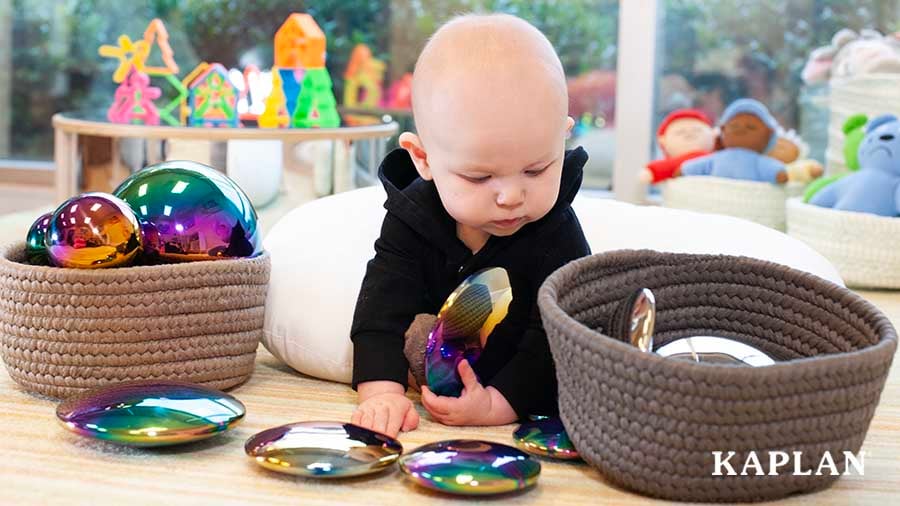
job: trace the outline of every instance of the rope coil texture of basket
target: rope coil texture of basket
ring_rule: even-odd
[[[266,252],[259,257],[112,269],[84,270],[27,265],[24,242],[7,247],[0,258],[0,353],[11,377],[27,390],[61,399],[91,388],[121,381],[148,379],[189,381],[221,390],[246,382],[253,371],[256,351],[263,329],[265,300],[271,260]]]
[[[815,276],[780,265],[743,257],[679,254],[629,250],[610,252],[573,261],[550,275],[539,291],[539,307],[557,368],[560,413],[569,434],[580,454],[614,483],[654,497],[696,501],[758,501],[824,488],[838,478],[825,471],[822,475],[796,476],[787,465],[776,475],[739,475],[753,451],[761,462],[769,462],[769,451],[802,452],[802,470],[817,466],[827,451],[843,473],[845,466],[843,451],[859,452],[882,391],[897,344],[896,330],[881,312],[851,291]],[[759,368],[729,365],[699,364],[643,352],[603,333],[608,319],[621,301],[643,286],[655,292],[658,312],[655,346],[661,346],[681,336],[712,335],[737,339],[761,349],[782,362]],[[731,460],[738,474],[716,476],[714,451],[736,452]]]

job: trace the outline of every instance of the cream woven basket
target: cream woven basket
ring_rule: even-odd
[[[665,207],[683,209],[731,216],[749,220],[780,231],[785,231],[785,201],[789,196],[802,191],[802,185],[778,185],[767,183],[703,176],[691,176],[671,179],[662,184],[662,200]]]
[[[120,381],[148,379],[183,380],[222,390],[245,382],[253,372],[256,350],[263,331],[265,301],[271,260],[267,253],[251,258],[97,270],[83,270],[27,265],[24,242],[7,247],[0,257],[0,353],[11,377],[25,389],[60,399],[88,389]]]
[[[883,217],[871,214],[835,210],[804,203],[798,198],[791,198],[787,204],[787,233],[804,242],[827,258],[836,267],[847,286],[859,288],[875,288],[900,289],[900,218]]]
[[[846,172],[847,168],[843,151],[845,136],[841,128],[850,115],[863,113],[871,118],[878,115],[890,113],[900,116],[900,74],[869,74],[846,79],[838,79],[830,81],[828,144],[826,155],[826,174],[830,175]]]

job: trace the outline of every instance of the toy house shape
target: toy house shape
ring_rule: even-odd
[[[230,80],[226,69],[220,63],[214,63],[192,81],[189,87],[190,114],[188,123],[190,126],[239,127],[237,107],[238,91]]]
[[[292,127],[297,128],[317,127],[328,128],[336,128],[340,126],[340,117],[337,110],[330,77],[326,68],[314,68],[306,70],[295,110],[292,117]]]
[[[283,69],[310,68],[323,68],[325,64],[326,40],[324,33],[311,15],[303,13],[292,13],[277,31],[274,40],[274,54],[275,66]]]
[[[374,58],[369,47],[364,44],[357,44],[354,48],[344,74],[344,106],[351,107],[376,108],[381,101],[383,76],[385,71],[385,63]]]
[[[109,121],[114,123],[133,124],[158,125],[160,117],[153,101],[161,96],[160,88],[150,86],[150,79],[148,75],[132,67],[131,71],[117,88],[113,103],[107,111],[107,117]]]
[[[150,75],[155,75],[178,74],[179,68],[174,59],[174,53],[169,43],[169,35],[164,24],[160,19],[156,18],[150,22],[144,32],[143,39],[146,42],[149,49],[149,53],[145,62],[145,72]],[[150,66],[149,62],[155,55],[154,49],[157,49],[159,56],[163,62],[163,66]]]

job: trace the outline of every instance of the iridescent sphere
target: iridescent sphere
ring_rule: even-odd
[[[463,386],[457,370],[459,363],[464,359],[474,364],[480,356],[482,349],[494,327],[505,318],[512,298],[512,292],[507,272],[503,268],[495,267],[476,272],[461,283],[449,296],[440,310],[426,345],[425,369],[428,388],[437,395],[459,397]]]
[[[528,488],[536,483],[542,467],[536,460],[520,450],[503,444],[474,440],[451,440],[432,443],[417,448],[400,458],[399,463],[401,471],[417,484],[438,491],[461,495],[491,495],[511,492]]]
[[[256,213],[250,201],[241,189],[225,175],[206,165],[189,161],[170,161],[147,167],[126,179],[115,191],[115,195],[129,204],[140,220],[144,234],[146,261],[151,264],[156,261],[173,262],[256,256],[262,252],[262,248]]]
[[[124,202],[110,194],[96,192],[83,194],[72,198],[63,203],[53,214],[47,232],[46,245],[51,262],[58,267],[80,268],[87,269],[126,266],[130,264],[140,252],[142,243],[138,220],[129,206]]]
[[[566,460],[574,460],[580,458],[559,417],[542,417],[524,423],[512,434],[518,446],[526,452],[550,458]]]
[[[343,478],[380,472],[395,462],[403,451],[400,442],[386,435],[349,423],[309,421],[294,423],[268,429],[254,435],[245,444],[245,452],[261,466],[277,472],[317,478]]]
[[[67,429],[82,436],[130,446],[160,446],[187,443],[212,437],[235,426],[245,416],[245,407],[240,401],[224,392],[187,382],[151,380],[117,383],[91,390],[81,395],[64,400],[57,408],[57,417]]]
[[[28,231],[26,239],[26,255],[30,263],[35,264],[47,264],[49,261],[48,253],[45,241],[50,223],[53,213],[49,212],[37,218]]]

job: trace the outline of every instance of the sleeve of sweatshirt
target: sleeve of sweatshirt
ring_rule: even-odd
[[[531,311],[529,324],[514,356],[492,379],[489,384],[499,391],[521,419],[533,414],[553,414],[558,411],[557,398],[557,382],[552,355],[536,301]],[[534,290],[537,291],[545,279],[555,270],[573,260],[590,254],[590,249],[573,212],[573,219],[557,229],[555,236],[546,242],[550,244],[558,244],[544,258],[535,280]]]
[[[359,383],[378,380],[390,380],[407,386],[408,363],[404,355],[404,334],[415,315],[426,311],[425,286],[422,267],[417,253],[421,243],[412,229],[389,212],[384,219],[380,236],[375,243],[375,256],[368,262],[366,272],[356,304],[350,337],[354,345],[352,386],[355,390]]]

